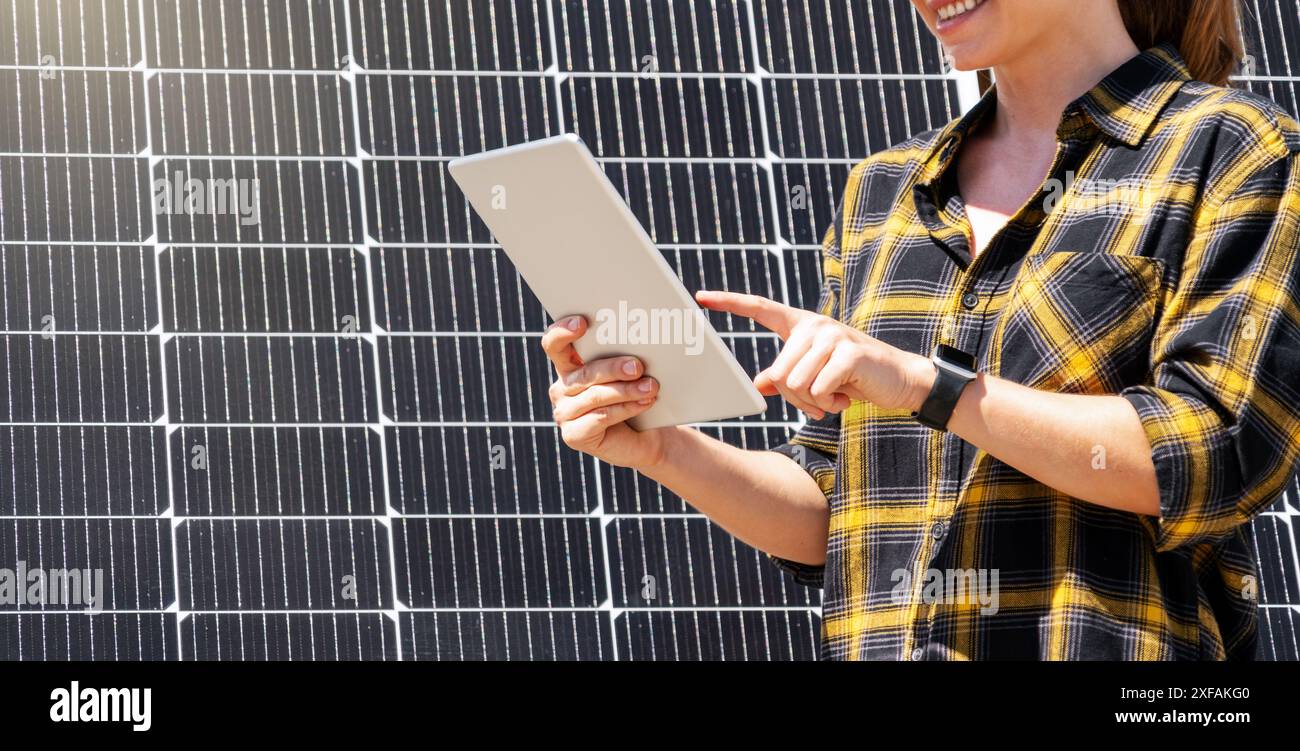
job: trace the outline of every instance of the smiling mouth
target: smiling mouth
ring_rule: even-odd
[[[937,11],[941,24],[946,25],[952,22],[962,19],[972,11],[984,5],[987,0],[953,0],[953,2],[939,8]]]

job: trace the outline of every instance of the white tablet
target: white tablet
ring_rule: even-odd
[[[447,169],[546,310],[556,320],[579,313],[588,320],[588,330],[574,346],[584,361],[619,355],[637,356],[661,386],[656,405],[628,422],[637,431],[760,413],[766,408],[765,401],[612,184],[577,135],[567,134],[451,160]]]

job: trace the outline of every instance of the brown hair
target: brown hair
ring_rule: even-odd
[[[1239,0],[1119,0],[1118,5],[1127,30],[1138,48],[1145,49],[1167,42],[1174,43],[1196,79],[1217,85],[1224,85],[1244,55],[1244,44],[1238,24]]]

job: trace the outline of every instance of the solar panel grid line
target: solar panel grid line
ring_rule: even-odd
[[[177,336],[200,337],[206,340],[288,340],[295,342],[346,338],[324,332],[226,332],[201,331],[182,334],[170,334],[165,341],[169,342]],[[429,332],[403,331],[399,337],[413,339],[487,340],[502,340],[540,339],[540,335],[527,332],[494,330],[474,332]],[[127,341],[158,336],[147,332],[124,332],[116,329],[102,330],[85,329],[67,333],[61,332],[57,333],[44,329],[14,329],[6,333],[13,336],[76,337],[88,337],[95,336],[101,339],[115,338]],[[718,332],[724,341],[741,342],[765,342],[777,339],[776,335],[759,332]],[[369,337],[360,335],[353,338],[369,343]]]
[[[533,78],[546,79],[557,75],[561,80],[576,79],[644,79],[648,74],[638,71],[599,71],[571,70],[560,73],[544,70],[500,71],[496,70],[452,69],[432,70],[395,68],[365,69],[369,77],[453,78]],[[943,78],[947,74],[925,73],[827,73],[764,71],[764,77],[778,80],[925,81]],[[28,71],[100,73],[127,73],[140,71],[140,66],[85,66],[62,64],[0,64],[0,71]],[[289,68],[273,69],[241,68],[227,70],[230,74],[249,78],[279,76],[290,74],[303,77],[335,78],[340,76],[342,69],[324,69]],[[753,73],[735,72],[657,71],[654,75],[673,79],[710,81],[753,80]],[[213,73],[213,68],[150,66],[149,71],[156,74],[184,75]],[[1266,79],[1280,76],[1257,76]]]
[[[772,136],[769,132],[767,112],[776,112],[776,108],[769,104],[769,88],[760,80],[758,95],[763,113],[760,117],[758,127],[770,165],[773,145]],[[759,37],[756,22],[757,13],[752,0],[745,5],[751,43],[751,67],[759,73],[760,79],[766,74],[759,61]],[[786,275],[788,254],[780,247],[778,234],[776,244],[769,246],[770,251],[780,259],[779,270],[781,277],[781,295],[775,298],[786,304],[792,304],[789,293],[791,288]],[[773,219],[780,216],[774,175],[769,166],[768,192],[767,199],[771,205]],[[821,618],[820,595],[811,595],[808,599],[817,620]],[[780,600],[785,601],[791,597],[786,586],[792,586],[789,582],[780,581]],[[804,421],[803,413],[797,413],[791,430],[796,430]],[[765,29],[765,37],[770,44],[770,30]],[[785,150],[777,147],[776,153],[784,156]]]
[[[385,529],[382,534],[388,536],[388,545],[387,547],[391,550],[392,545],[391,532],[391,522],[387,520],[384,524]],[[355,553],[355,549],[353,549],[353,553],[351,562],[352,566],[352,570],[356,570],[357,566],[356,556]],[[334,292],[334,281],[335,277],[332,275],[329,276],[331,287],[331,296]],[[377,586],[382,587],[383,583],[382,581],[382,577],[378,576],[378,568],[376,568],[376,578],[378,582]],[[324,447],[322,443],[321,450],[321,457],[322,465],[325,461]],[[391,581],[394,577],[392,573],[393,570],[390,562],[389,570],[390,574],[389,577]],[[385,506],[385,519],[387,516],[389,507]],[[336,57],[337,57],[338,52],[337,48],[334,52]],[[392,557],[391,551],[389,555],[389,559],[391,562]],[[382,461],[383,454],[382,449],[380,455]],[[373,314],[370,315],[370,320],[373,320]],[[353,131],[353,136],[355,139],[355,128]],[[396,607],[396,603],[394,600],[394,610]],[[313,91],[317,91],[314,86]],[[373,346],[372,349],[372,358],[373,356]],[[297,114],[295,110],[295,117]],[[340,393],[340,400],[342,396]],[[395,618],[395,612],[394,614],[394,620]],[[315,80],[320,80],[318,79],[312,79]],[[353,122],[355,123],[355,119]],[[355,269],[355,262],[354,267]],[[341,389],[341,382],[340,387]]]
[[[416,606],[403,608],[402,613],[518,613],[522,614],[567,613],[590,613],[595,611],[589,605],[497,606],[474,604],[465,606]],[[190,613],[186,620],[196,616],[215,615],[342,615],[365,614],[387,615],[392,609],[385,607],[362,607],[340,611],[332,611],[315,608],[275,608],[269,609],[242,607],[236,609],[208,608]],[[628,610],[629,613],[736,613],[759,612],[782,613],[808,613],[810,608],[798,605],[748,605],[681,605],[670,608],[666,607]],[[39,610],[8,610],[6,615],[85,614],[83,609],[43,608]],[[111,614],[123,615],[138,614],[161,614],[157,608],[128,608],[115,608]],[[1266,607],[1286,609],[1295,607],[1285,603]]]
[[[384,614],[395,626],[399,626],[403,605],[400,599],[397,568],[395,523],[400,515],[393,503],[389,481],[388,452],[388,430],[379,430],[380,459],[383,511],[383,523],[388,542],[389,591],[393,610]],[[342,57],[334,50],[337,60],[346,59],[348,89],[351,99],[351,126],[352,148],[358,157],[362,156],[362,131],[356,75],[361,68],[354,57],[354,33],[351,11],[344,11],[343,22],[347,51]],[[368,323],[373,337],[381,333],[376,324],[374,285],[371,280],[371,267],[369,260],[373,251],[367,213],[362,211],[360,218],[363,242],[359,249],[366,261],[359,273],[366,291],[368,310]],[[377,375],[381,371],[379,348],[372,338],[370,366]],[[405,657],[403,639],[396,637],[393,649],[395,659],[402,661]]]
[[[301,340],[341,338],[337,335],[326,332],[263,331],[223,331],[203,330],[192,332],[167,332],[164,336],[170,341],[178,336],[200,336],[207,339],[233,339],[244,340],[252,338],[269,340],[280,339]],[[108,337],[115,337],[123,339],[158,337],[159,333],[146,331],[124,331],[116,329],[80,329],[57,332],[48,328],[39,329],[11,329],[5,333],[12,335],[31,335],[85,337],[93,336]],[[407,332],[402,335],[416,337],[427,336],[470,337],[470,332],[448,332],[440,334],[433,332]],[[494,332],[493,336],[524,336],[523,332]],[[742,332],[731,336],[744,336]]]
[[[507,427],[511,426],[530,427],[554,427],[554,423],[542,420],[522,421],[491,420],[383,420],[384,425],[407,427],[425,426],[444,427]],[[338,428],[357,427],[357,422],[336,422],[322,421],[300,422],[279,420],[238,422],[208,421],[199,424],[208,428],[257,428],[262,427],[285,428]],[[24,421],[0,421],[0,426],[21,427],[44,426],[110,427],[152,426],[162,424],[158,421],[109,421],[28,420]],[[695,425],[710,427],[727,427],[731,426],[762,427],[773,426],[788,427],[792,424],[789,420],[738,420],[703,422]]]
[[[1295,76],[1281,75],[1233,75],[1230,80],[1241,82],[1294,82],[1300,79]]]
[[[175,481],[171,451],[171,440],[165,440],[163,449],[166,468],[167,506],[161,518],[167,519],[171,554],[171,577],[175,600],[167,606],[168,611],[176,614],[172,626],[175,642],[174,651],[178,654],[183,650],[185,614],[180,610],[181,596],[180,566],[177,533]],[[164,280],[159,249],[154,245],[153,264],[156,283],[154,301],[160,320],[159,329],[166,329],[161,323],[164,308],[162,287]],[[146,30],[144,0],[138,0],[135,7],[139,31],[143,36]],[[156,243],[158,238],[158,214],[151,210],[149,236],[145,239],[149,243]],[[168,370],[164,367],[159,370],[160,387],[164,393],[169,393]],[[145,143],[145,153],[152,154],[153,138],[151,130],[146,128],[143,136]],[[140,61],[142,73],[146,81],[149,62],[143,43]],[[160,418],[170,427],[168,402],[165,398],[162,405]],[[129,27],[131,16],[127,13],[124,17]],[[148,108],[146,103],[144,110],[147,118]]]
[[[601,70],[565,70],[429,69],[392,67],[368,68],[359,67],[368,77],[423,78],[498,78],[547,79],[558,76],[561,81],[571,79],[645,79],[648,73],[639,71]],[[343,61],[337,68],[226,68],[170,66],[149,66],[150,73],[180,76],[211,74],[215,71],[237,77],[269,77],[290,75],[302,77],[336,78],[348,67]],[[141,66],[87,66],[55,62],[50,64],[0,64],[0,71],[15,71],[87,73],[127,73],[140,71]],[[766,72],[773,78],[817,79],[916,80],[935,78],[937,74],[923,73],[843,73],[839,74],[784,72]],[[750,73],[738,72],[656,71],[654,75],[675,79],[713,81],[744,80],[753,78]]]

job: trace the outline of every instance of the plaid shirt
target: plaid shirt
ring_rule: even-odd
[[[1059,125],[1057,154],[1046,183],[972,262],[962,202],[955,187],[954,155],[966,134],[997,106],[991,91],[962,119],[868,158],[851,171],[834,226],[824,236],[821,312],[903,350],[929,354],[940,341],[978,355],[982,370],[1000,378],[1055,392],[1120,395],[1134,406],[1150,441],[1160,492],[1160,518],[1113,510],[1069,497],[1028,477],[951,433],[928,430],[905,413],[857,401],[842,413],[804,424],[778,451],[802,463],[830,499],[828,562],[821,568],[772,559],[806,584],[824,587],[822,654],[827,659],[1217,659],[1254,657],[1257,627],[1248,521],[1275,500],[1296,469],[1300,430],[1300,127],[1274,103],[1251,94],[1194,81],[1173,46],[1155,47],[1128,61],[1067,108]],[[1097,446],[1090,464],[1104,472],[1104,447]]]

